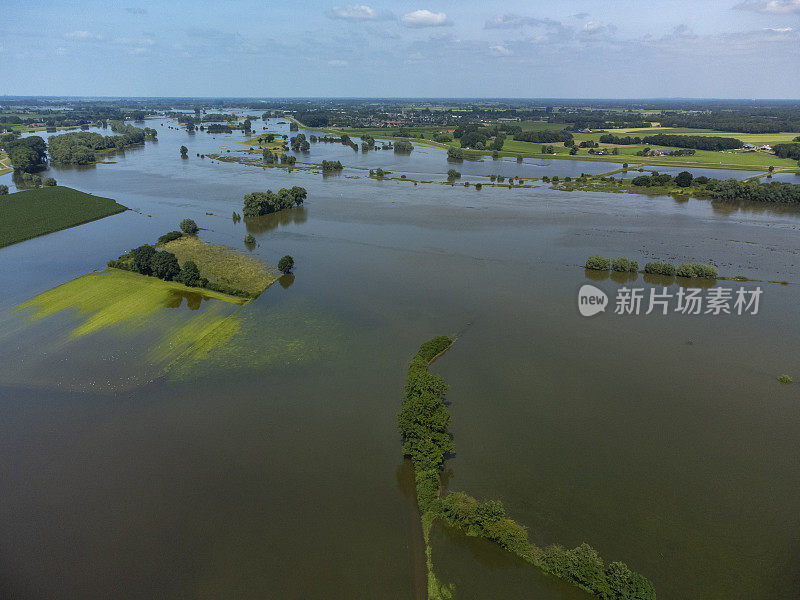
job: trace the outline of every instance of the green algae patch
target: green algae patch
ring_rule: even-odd
[[[124,324],[134,325],[162,308],[171,308],[183,298],[187,298],[187,305],[192,309],[192,303],[200,303],[204,300],[213,299],[241,305],[244,299],[206,290],[201,294],[197,290],[175,282],[170,282],[117,269],[108,269],[104,272],[87,274],[43,293],[18,306],[16,310],[32,309],[31,321],[36,321],[62,311],[73,310],[84,320],[69,333],[70,338],[80,337],[112,326]]]

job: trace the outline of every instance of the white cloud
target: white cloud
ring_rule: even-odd
[[[335,60],[331,60],[327,61],[327,65],[331,67],[345,67],[348,65],[348,61],[344,60],[334,59]]]
[[[444,13],[435,13],[425,9],[421,9],[402,15],[401,22],[408,27],[431,27],[449,25],[446,14]]]
[[[514,53],[507,47],[502,45],[494,45],[490,46],[490,50],[493,55],[500,56],[509,56]]]
[[[91,39],[100,39],[100,36],[89,31],[83,30],[77,30],[66,33],[64,37],[71,39],[82,39],[86,40]]]
[[[800,0],[745,0],[734,7],[741,10],[747,10],[764,13],[775,14],[781,14],[800,13]]]
[[[349,5],[351,6],[340,7],[338,6],[333,8],[330,15],[332,18],[355,21],[359,21],[378,20],[382,18],[382,14],[369,6],[365,5]]]
[[[793,27],[784,27],[780,28],[767,28],[768,31],[770,31],[778,33],[787,33],[793,31]]]
[[[484,25],[484,29],[511,29],[527,27],[552,27],[557,28],[564,27],[561,23],[548,18],[542,19],[533,17],[529,17],[513,14],[504,14],[506,15],[497,16],[486,21]]]

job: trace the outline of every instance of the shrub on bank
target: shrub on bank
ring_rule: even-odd
[[[179,238],[182,237],[183,233],[179,231],[171,231],[159,237],[157,243],[161,245]]]
[[[607,258],[599,255],[595,255],[588,258],[586,262],[585,267],[587,269],[606,271],[610,269],[611,265],[611,261]]]
[[[702,263],[683,263],[676,269],[676,275],[681,277],[692,278],[718,278],[718,270],[713,266]]]
[[[180,228],[184,233],[189,234],[196,234],[199,230],[199,228],[195,221],[187,218],[188,219],[183,219],[180,223]]]
[[[675,274],[676,270],[674,264],[657,261],[655,262],[647,262],[644,269],[645,273],[662,275],[671,276]]]
[[[619,272],[638,272],[638,261],[633,261],[625,257],[618,257],[612,261],[611,266],[611,270]]]

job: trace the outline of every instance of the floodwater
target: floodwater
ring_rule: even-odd
[[[105,373],[109,350],[150,343],[148,336],[110,328],[77,344],[56,344],[73,315],[55,315],[4,335],[0,379],[0,597],[24,598],[421,598],[420,531],[395,422],[409,359],[421,343],[436,335],[459,333],[455,345],[433,368],[447,380],[456,456],[448,461],[447,488],[501,501],[537,545],[591,543],[607,561],[622,560],[654,581],[660,599],[795,599],[800,588],[799,393],[776,380],[783,372],[800,378],[800,256],[796,247],[800,213],[791,209],[634,195],[552,191],[546,187],[473,189],[439,184],[453,165],[473,184],[492,174],[532,177],[608,172],[614,164],[507,160],[449,164],[442,150],[420,147],[407,156],[379,150],[363,154],[337,144],[314,144],[304,162],[339,159],[348,167],[341,176],[215,162],[195,156],[236,148],[243,135],[189,134],[154,119],[160,141],[119,154],[94,167],[50,169],[60,184],[115,199],[134,210],[0,250],[0,319],[18,319],[12,308],[49,288],[105,266],[107,260],[175,228],[183,217],[197,220],[204,240],[244,248],[243,237],[251,232],[259,242],[251,252],[273,264],[286,253],[295,257],[296,271],[239,312],[242,326],[229,345],[166,376],[101,391],[91,384],[97,372]],[[622,287],[662,288],[645,280],[588,277],[581,264],[593,253],[646,260],[713,261],[724,275],[742,275],[758,281],[718,285],[763,290],[758,315],[617,315],[611,310],[586,319],[577,310],[577,289],[589,282],[614,297]],[[436,525],[432,533],[434,566],[441,580],[454,586],[457,598],[535,598],[571,600],[586,596],[482,542]],[[306,206],[246,223],[231,220],[245,193],[294,185],[309,189]],[[367,179],[365,169],[380,167],[431,184]],[[134,350],[126,369],[153,370]],[[193,315],[188,301],[164,311]],[[271,122],[269,130],[288,133],[288,126]]]

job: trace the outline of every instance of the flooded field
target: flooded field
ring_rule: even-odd
[[[298,163],[342,160],[344,173],[324,178],[318,170],[266,168],[202,159],[196,154],[235,153],[244,134],[188,134],[172,121],[149,120],[160,138],[91,167],[49,169],[59,184],[116,200],[133,210],[0,249],[1,413],[0,593],[21,598],[420,598],[420,535],[409,466],[403,459],[396,424],[408,361],[423,341],[440,334],[460,334],[446,358],[431,368],[447,381],[456,456],[447,461],[446,486],[483,499],[500,499],[537,545],[590,543],[608,560],[621,560],[653,581],[660,599],[793,599],[800,583],[797,437],[800,430],[799,387],[776,382],[783,372],[800,377],[798,210],[785,207],[741,206],[650,196],[555,191],[538,182],[521,189],[441,186],[454,165],[471,184],[496,174],[529,178],[610,172],[617,164],[566,160],[447,162],[444,150],[419,146],[408,156],[380,150],[362,154],[340,144],[314,144]],[[70,339],[84,317],[68,309],[31,322],[31,311],[15,307],[73,279],[105,268],[108,260],[174,229],[183,217],[197,221],[202,239],[243,249],[246,233],[258,240],[252,254],[272,264],[288,253],[297,267],[246,307],[200,298],[170,298],[137,328],[113,325]],[[763,290],[758,315],[612,314],[583,318],[577,310],[577,289],[590,282],[613,298],[623,286],[662,289],[637,275],[630,281],[588,279],[582,264],[595,253],[638,260],[713,261],[723,276],[746,276],[750,282],[718,281],[718,286]],[[574,600],[587,596],[481,541],[436,525],[431,537],[438,578],[453,585],[457,598],[531,598]],[[194,318],[223,319],[235,312],[237,323],[229,337],[166,370],[180,348],[163,346],[165,332],[187,328]],[[305,206],[244,222],[231,219],[246,193],[296,185],[309,190]],[[427,183],[367,178],[368,170],[380,168]],[[288,125],[257,120],[254,128],[289,134]],[[700,170],[696,174],[744,178],[753,173]]]

